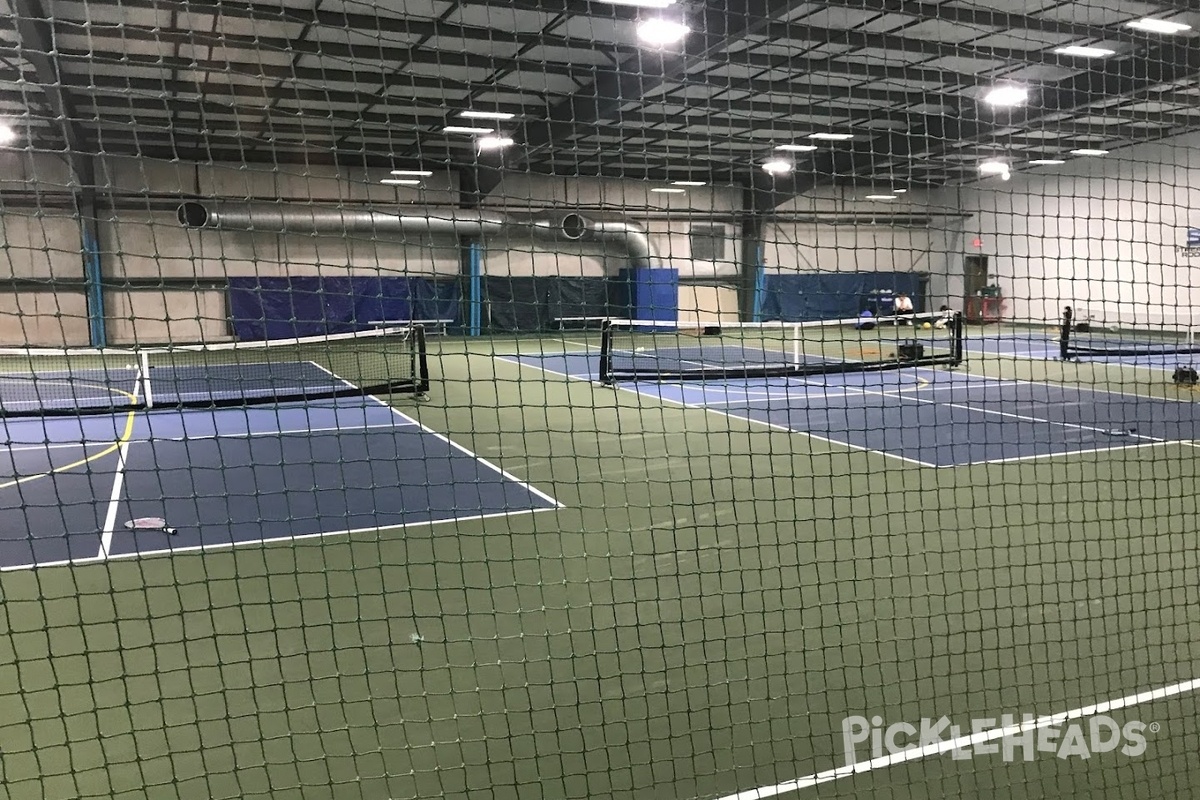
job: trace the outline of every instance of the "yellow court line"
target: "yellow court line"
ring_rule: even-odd
[[[115,452],[132,437],[136,410],[130,410],[126,416],[125,429],[118,440],[102,451],[69,464],[58,467],[45,472],[22,477],[0,484],[0,491],[9,488],[37,479],[49,477],[56,474],[81,467]],[[136,405],[137,395],[108,386],[78,382],[57,381],[71,386],[88,386],[92,388],[101,388],[124,396]],[[48,384],[53,381],[43,381]]]

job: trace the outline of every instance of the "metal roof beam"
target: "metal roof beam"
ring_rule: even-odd
[[[773,18],[789,12],[802,4],[802,0],[729,0],[723,3],[707,6],[702,17],[693,24],[693,31],[678,54],[643,50],[635,70],[616,68],[596,71],[594,81],[570,98],[551,108],[547,121],[526,121],[517,137],[524,150],[524,159],[565,138],[580,127],[594,126],[621,108],[626,102],[640,100],[649,92],[666,83],[686,76],[689,67],[723,53],[732,45],[765,29]],[[477,182],[480,199],[496,187],[501,179],[503,169],[492,169]]]
[[[1158,85],[1193,79],[1200,75],[1200,49],[1189,43],[1166,42],[1147,49],[1140,57],[1109,62],[1101,69],[1082,73],[1042,92],[1027,109],[992,113],[992,119],[937,116],[916,117],[908,133],[889,133],[884,146],[867,152],[851,149],[834,152],[814,161],[813,168],[781,180],[769,181],[756,175],[757,186],[770,197],[763,200],[777,205],[828,180],[836,182],[839,176],[854,175],[869,168],[874,158],[905,159],[924,150],[930,141],[942,143],[934,152],[946,149],[949,145],[986,139],[1011,128],[1027,131],[1054,115],[1076,113],[1094,103],[1119,97],[1135,97]]]
[[[906,5],[902,12],[926,20],[938,20],[963,25],[995,29],[999,31],[1028,30],[1066,35],[1079,38],[1098,39],[1112,39],[1116,36],[1134,38],[1139,36],[1136,31],[1032,16],[1013,12],[997,11],[976,5],[968,6],[914,2]],[[842,8],[889,13],[887,0],[811,0],[815,4],[826,7]],[[981,36],[991,32],[982,31]]]

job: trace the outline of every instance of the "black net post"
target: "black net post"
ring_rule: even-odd
[[[965,359],[965,321],[963,312],[955,312],[952,324],[953,340],[953,356],[952,365],[955,366],[961,365]]]
[[[426,394],[431,386],[427,352],[425,326],[418,325],[413,330],[414,341],[414,372],[415,384],[414,391],[418,394]]]
[[[608,385],[612,384],[612,340],[613,332],[611,320],[606,320],[602,323],[601,332],[601,346],[599,364],[599,379],[602,384]]]
[[[1062,322],[1060,332],[1060,359],[1064,361],[1069,360],[1070,354],[1070,342],[1072,330],[1073,318],[1073,311],[1071,307],[1065,307],[1063,313]]]

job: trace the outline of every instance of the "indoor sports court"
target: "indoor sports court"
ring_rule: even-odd
[[[1200,794],[1200,468],[1200,114],[1200,10],[1184,0],[761,0],[289,0],[240,2],[7,0],[0,16],[0,797],[25,800],[749,800],[827,798],[1191,798]]]

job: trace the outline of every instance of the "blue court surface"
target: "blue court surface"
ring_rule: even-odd
[[[209,549],[539,511],[559,507],[558,502],[375,398],[359,396],[310,402],[199,410],[132,411],[108,415],[11,419],[1,423],[6,445],[0,470],[0,570]],[[174,532],[127,529],[127,521],[160,517]]]
[[[617,388],[664,403],[708,410],[735,419],[755,422],[855,449],[874,451],[906,462],[933,468],[1019,461],[1075,454],[1149,447],[1195,447],[1200,428],[1200,407],[1194,403],[1027,381],[1001,380],[940,368],[909,368],[884,372],[784,378],[694,382],[625,382]],[[597,379],[597,354],[586,352],[523,356],[500,359],[564,377],[593,381]]]

